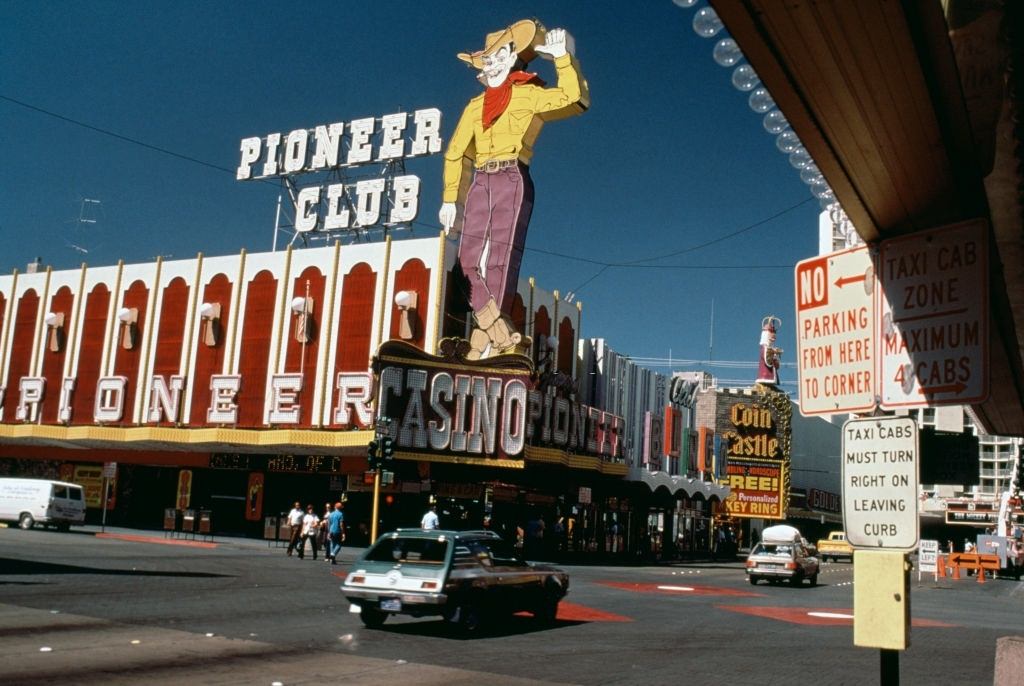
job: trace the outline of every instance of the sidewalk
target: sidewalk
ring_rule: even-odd
[[[283,552],[288,542],[236,536],[194,536],[190,534],[186,537],[177,532],[170,535],[162,530],[137,529],[89,524],[72,528],[71,532],[103,538],[142,543],[174,545],[205,549],[223,548],[276,551]],[[564,559],[545,557],[530,561],[561,566],[578,566],[695,568],[704,569],[733,569],[743,567],[745,556],[741,552],[734,556],[722,556],[715,560],[711,556],[666,560],[643,559],[624,557],[602,557],[582,558],[571,556]],[[338,562],[352,562],[366,550],[366,546],[353,546],[344,544]]]
[[[123,527],[102,526],[89,524],[71,529],[71,534],[89,535],[94,537],[132,542],[183,546],[213,550],[219,548],[277,551],[284,552],[288,541],[271,541],[253,538],[225,536],[209,536],[193,535],[184,536],[179,532],[165,532],[161,530],[135,529]],[[365,547],[355,547],[343,544],[339,562],[353,561],[365,551]]]

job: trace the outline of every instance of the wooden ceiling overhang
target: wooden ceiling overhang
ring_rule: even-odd
[[[980,118],[977,93],[966,99],[958,61],[957,31],[951,34],[947,16],[950,0],[709,0],[821,171],[861,237],[868,243],[981,217],[986,219],[992,233],[990,316],[990,399],[972,408],[985,429],[993,434],[1024,436],[1024,267],[1024,225],[1021,208],[1021,131],[1009,115],[988,123]],[[985,48],[995,44],[1004,8],[991,0],[962,0],[982,21],[963,27],[975,33],[965,37]],[[1019,114],[1019,101],[1013,96],[1008,109]],[[999,13],[994,22],[986,12],[994,7]],[[998,40],[1008,40],[1004,29]]]

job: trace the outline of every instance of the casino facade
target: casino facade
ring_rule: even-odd
[[[622,417],[581,401],[576,386],[581,308],[535,286],[532,280],[520,281],[513,308],[514,323],[534,341],[527,351],[474,361],[464,359],[467,318],[463,279],[450,243],[443,236],[237,255],[12,274],[0,277],[0,460],[6,473],[68,478],[86,484],[92,521],[100,519],[102,465],[116,463],[116,477],[109,492],[107,524],[160,529],[166,509],[210,511],[213,532],[263,536],[268,521],[298,500],[318,506],[344,497],[354,541],[365,535],[373,507],[367,453],[378,416],[390,416],[396,448],[380,491],[380,528],[415,525],[429,502],[439,501],[447,525],[465,528],[487,524],[509,532],[539,514],[551,525],[561,516],[573,524],[562,546],[566,553],[626,552],[625,540],[641,537],[643,497],[636,497],[621,439],[627,431]]]

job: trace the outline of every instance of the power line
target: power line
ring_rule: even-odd
[[[0,100],[4,100],[22,107],[95,132],[154,151],[216,170],[228,173],[235,177],[237,170],[230,169],[187,155],[180,153],[133,138],[62,115],[22,101],[5,95],[0,94]],[[262,179],[255,179],[259,181],[266,181],[276,186],[278,184]]]
[[[811,197],[783,209],[770,216],[731,232],[703,243],[667,253],[621,262],[608,262],[536,248],[526,247],[527,251],[595,265],[603,268],[572,291],[576,293],[603,274],[608,268],[636,268],[681,270],[792,269],[792,265],[654,265],[644,263],[676,256],[696,251],[724,241],[757,228],[803,206],[815,198]],[[30,110],[128,143],[235,176],[237,171],[137,139],[60,114],[0,93],[0,99]],[[279,183],[268,179],[254,179],[278,187]],[[422,226],[430,226],[421,222],[415,222]]]

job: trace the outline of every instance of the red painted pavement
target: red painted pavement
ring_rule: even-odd
[[[844,617],[829,617],[813,616],[807,613],[815,612],[820,613],[853,615],[853,610],[848,608],[806,608],[726,605],[715,605],[719,609],[744,614],[804,625],[831,626],[853,626],[853,619]],[[912,627],[927,627],[954,628],[956,625],[940,621],[921,618],[912,618]]]
[[[624,590],[643,593],[655,593],[682,596],[705,596],[714,595],[740,597],[764,597],[763,594],[729,588],[690,584],[684,581],[676,582],[666,582],[661,584],[600,581],[599,584]]]
[[[151,543],[211,549],[218,547],[217,543],[166,538],[160,537],[125,534],[103,533],[97,533],[94,537],[99,538],[121,540],[133,542]]]
[[[577,604],[562,601],[559,605],[557,616],[558,620],[589,622],[630,622],[634,621],[632,618],[625,616],[603,611]]]
[[[586,622],[630,622],[634,621],[632,618],[568,602],[563,600],[559,605],[556,619],[565,621]],[[523,616],[532,616],[527,612],[520,612],[516,615]]]

